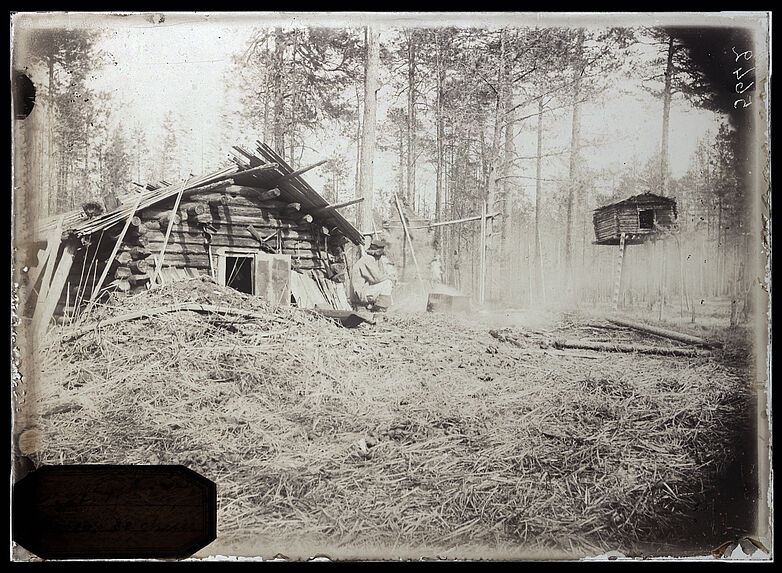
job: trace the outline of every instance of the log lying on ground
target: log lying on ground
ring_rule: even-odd
[[[557,340],[553,342],[556,348],[563,349],[567,348],[614,352],[621,352],[668,355],[673,356],[708,356],[712,354],[709,350],[700,349],[680,348],[662,347],[647,345],[620,343],[614,343],[592,342],[576,340]]]
[[[715,347],[721,347],[720,343],[709,341],[703,338],[685,334],[644,324],[616,318],[608,319],[611,323],[643,332],[670,339],[690,344],[702,346],[710,348]]]
[[[192,311],[207,314],[219,314],[250,319],[254,318],[270,320],[269,313],[251,311],[230,307],[207,304],[189,303],[178,303],[166,306],[152,308],[132,312],[100,321],[92,325],[64,334],[61,340],[66,341],[73,340],[89,332],[112,324],[179,311]],[[282,318],[273,318],[276,322],[288,323],[289,321]],[[130,286],[128,282],[127,286],[129,291]]]

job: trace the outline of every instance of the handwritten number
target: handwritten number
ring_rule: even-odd
[[[735,72],[733,72],[736,76],[737,80],[741,80],[742,76],[743,77],[750,72],[756,68],[754,67],[750,68],[744,72],[740,74],[738,72],[744,68],[740,67],[737,69],[733,71]]]
[[[740,99],[735,100],[734,105],[734,109],[738,109],[738,104],[740,103],[742,104],[741,108],[745,108],[750,106],[752,102],[750,98],[748,102],[742,98]]]
[[[748,90],[753,84],[754,86],[754,81],[753,81],[744,88],[740,90],[741,89],[739,88],[744,86],[743,82],[738,82],[736,85],[736,93],[741,94],[742,94]]]
[[[735,61],[737,62],[742,55],[745,59],[745,61],[747,61],[752,58],[752,52],[749,50],[745,51],[741,53],[736,52],[735,47],[731,47],[733,52],[736,57]]]

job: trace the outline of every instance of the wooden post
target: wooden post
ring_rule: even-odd
[[[625,240],[626,236],[625,233],[620,233],[620,241],[616,267],[613,299],[612,306],[613,310],[618,310],[618,304],[621,287],[621,280],[625,246]]]
[[[487,220],[486,216],[487,212],[487,202],[484,200],[482,205],[479,247],[480,251],[479,253],[478,290],[478,302],[481,306],[485,301],[485,287],[486,265],[486,240]]]
[[[56,307],[68,277],[68,274],[72,265],[74,256],[78,243],[74,240],[68,240],[64,245],[63,251],[53,276],[51,284],[45,299],[39,299],[35,309],[32,323],[35,334],[39,337],[43,335]],[[53,267],[56,261],[52,259],[51,263]]]
[[[426,288],[424,284],[423,279],[420,273],[411,238],[410,238],[408,229],[401,206],[400,202],[395,192],[394,195],[396,205],[402,224],[405,236],[410,247],[411,255],[415,266],[416,274],[423,292],[426,295]]]
[[[659,302],[660,304],[658,314],[658,321],[662,321],[663,315],[663,310],[665,302],[664,298],[665,294],[665,276],[667,269],[665,251],[665,243],[661,242],[660,244],[661,258],[661,263],[659,295]]]

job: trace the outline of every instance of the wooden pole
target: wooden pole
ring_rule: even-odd
[[[450,225],[460,223],[473,221],[477,221],[482,219],[482,215],[473,216],[460,219],[441,222],[431,224],[418,227],[411,227],[411,229],[425,229],[437,227]],[[497,212],[491,214],[487,214],[486,217],[488,219],[494,218],[499,216],[503,213]]]
[[[479,256],[479,266],[478,303],[482,305],[485,301],[485,287],[486,265],[486,249],[487,211],[487,202],[484,200],[482,205],[480,237],[479,247],[480,251]]]
[[[187,186],[183,185],[176,197],[175,203],[170,215],[167,229],[158,259],[156,261],[157,265],[151,281],[153,285],[158,278],[162,278],[160,274],[162,270],[164,260],[165,252],[174,223],[175,217],[178,211],[180,202],[184,191]]]
[[[400,217],[407,242],[410,248],[411,256],[413,260],[416,272],[416,274],[423,292],[426,293],[426,289],[419,268],[415,254],[413,245],[409,233],[400,202],[395,191],[394,193],[395,203]]]
[[[612,305],[613,310],[617,310],[621,288],[621,283],[622,271],[625,248],[625,240],[626,236],[625,233],[620,233],[620,239],[619,250],[617,258],[615,275],[614,290]]]

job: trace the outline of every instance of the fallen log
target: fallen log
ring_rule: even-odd
[[[562,349],[580,349],[613,352],[641,353],[648,354],[654,354],[674,356],[707,356],[711,355],[711,351],[702,349],[680,348],[662,347],[647,345],[620,343],[614,343],[592,342],[576,340],[555,340],[553,344],[555,348]]]
[[[614,324],[650,334],[686,343],[710,348],[715,347],[721,347],[720,343],[709,341],[703,338],[698,337],[673,331],[640,323],[629,321],[622,319],[613,318],[608,321]]]

